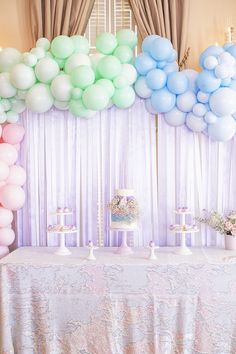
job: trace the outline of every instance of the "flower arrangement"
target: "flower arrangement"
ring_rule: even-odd
[[[126,217],[130,222],[137,219],[139,212],[138,204],[135,198],[131,196],[132,197],[114,196],[112,200],[108,205],[108,207],[111,211],[112,215],[117,217],[118,218]]]
[[[218,232],[223,235],[229,235],[235,237],[236,235],[236,212],[232,211],[225,215],[222,215],[216,211],[214,211],[208,212],[204,210],[205,215],[203,216],[205,217],[197,217],[195,218],[198,222],[207,224],[208,225],[212,228]]]

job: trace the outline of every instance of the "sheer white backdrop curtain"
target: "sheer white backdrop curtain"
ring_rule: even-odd
[[[214,209],[220,212],[226,212],[236,208],[236,138],[233,139],[226,143],[222,143],[214,142],[205,135],[190,132],[185,126],[177,128],[171,127],[165,123],[163,117],[159,117],[158,124],[158,209],[159,227],[158,232],[161,244],[174,245],[179,242],[178,237],[168,231],[168,227],[170,223],[175,223],[178,219],[173,212],[174,208],[180,206],[188,206],[196,216],[200,215],[203,209],[211,210]],[[222,246],[224,241],[222,236],[213,231],[209,227],[201,226],[201,233],[188,238],[188,245],[205,246]]]
[[[134,188],[141,210],[140,227],[133,237],[135,245],[142,245],[154,238],[157,242],[158,234],[157,205],[157,168],[155,118],[146,112],[144,102],[137,99],[134,106],[126,110],[121,110],[113,108],[103,111],[90,119],[79,119],[73,116],[67,111],[61,111],[54,109],[44,114],[35,114],[28,111],[22,114],[22,122],[26,131],[24,142],[21,151],[20,163],[25,167],[28,178],[25,187],[27,197],[24,208],[18,212],[17,222],[18,230],[18,245],[58,245],[57,235],[50,234],[47,236],[46,229],[48,225],[56,222],[55,218],[50,213],[58,207],[70,206],[74,211],[73,218],[67,217],[67,224],[75,223],[79,229],[77,237],[73,235],[67,236],[67,245],[85,245],[89,238],[96,242],[98,238],[98,205],[102,205],[103,223],[101,231],[104,235],[105,245],[115,245],[119,236],[109,231],[110,220],[107,205],[114,193],[114,188]]]
[[[179,239],[169,231],[169,225],[178,221],[173,212],[174,208],[180,206],[187,206],[192,210],[194,215],[200,215],[202,209],[216,209],[222,212],[236,208],[236,138],[226,143],[215,143],[203,134],[194,134],[185,127],[175,128],[168,126],[161,116],[158,121],[158,176],[157,169],[155,118],[146,112],[143,100],[137,99],[134,106],[126,110],[121,110],[114,108],[104,111],[89,120],[76,118],[66,111],[55,110],[39,115],[27,112],[22,115],[22,121],[27,132],[21,151],[21,163],[26,169],[28,177],[25,187],[27,197],[25,207],[18,212],[17,224],[18,228],[18,245],[57,245],[57,236],[49,234],[47,239],[46,226],[57,221],[49,214],[58,206],[68,206],[74,209],[73,219],[67,218],[68,223],[75,223],[79,228],[77,239],[72,235],[67,237],[67,245],[83,245],[90,239],[98,241],[98,205],[102,205],[103,221],[101,231],[104,235],[105,245],[117,245],[117,236],[109,231],[109,212],[106,206],[113,194],[115,188],[123,187],[134,188],[141,210],[139,231],[134,234],[134,245],[146,245],[152,239],[163,245],[174,245],[179,243]],[[223,245],[223,237],[202,225],[200,234],[188,238],[188,244],[196,245],[219,246]]]

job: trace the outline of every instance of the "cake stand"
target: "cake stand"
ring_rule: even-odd
[[[117,249],[115,253],[121,255],[128,255],[133,254],[133,252],[130,246],[128,246],[127,242],[128,236],[128,232],[133,232],[137,229],[133,228],[134,229],[116,228],[110,227],[110,230],[118,232],[121,232],[121,236],[122,238],[120,246]]]
[[[185,219],[185,217],[188,213],[190,216],[191,212],[187,210],[184,211],[176,210],[175,209],[175,213],[181,216],[181,223],[174,226],[174,227],[171,231],[177,234],[179,233],[180,235],[180,246],[176,248],[175,253],[179,255],[191,255],[192,253],[192,251],[187,247],[186,242],[186,234],[190,234],[192,233],[199,232],[199,230],[195,227],[192,225],[187,225]]]
[[[57,255],[70,255],[71,253],[71,251],[66,247],[65,243],[65,239],[66,235],[79,232],[78,231],[78,230],[73,228],[69,229],[65,228],[64,230],[63,228],[65,225],[65,218],[67,215],[71,215],[74,213],[71,211],[67,211],[69,212],[56,212],[51,214],[57,216],[59,220],[57,221],[60,222],[52,230],[48,230],[48,233],[52,233],[60,235],[59,236],[59,247],[55,253]],[[56,230],[55,228],[60,226],[61,230]]]

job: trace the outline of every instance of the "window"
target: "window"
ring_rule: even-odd
[[[91,52],[95,52],[96,37],[101,33],[106,32],[116,33],[119,29],[124,28],[128,28],[133,30],[137,33],[137,30],[132,12],[128,0],[95,0],[94,6],[91,14],[89,22],[86,29],[85,35],[88,39],[90,44]]]

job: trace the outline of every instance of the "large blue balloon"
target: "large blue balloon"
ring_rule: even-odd
[[[196,93],[198,92],[197,81],[197,80],[199,73],[196,71],[192,69],[184,69],[186,70],[182,70],[181,73],[182,73],[188,78],[189,86],[189,90],[191,90],[195,92]]]
[[[171,55],[172,55],[172,51],[173,47],[171,43],[168,38],[159,37],[153,41],[151,46],[150,53],[151,55],[154,59],[159,61],[168,60]]]
[[[136,94],[142,98],[149,98],[151,96],[152,92],[152,90],[147,86],[146,79],[144,76],[140,76],[135,83],[134,87]]]
[[[140,75],[145,75],[151,70],[155,68],[156,68],[156,61],[147,53],[140,53],[135,59],[135,66],[137,70]]]
[[[186,113],[184,113],[176,108],[175,106],[172,110],[164,114],[165,121],[170,125],[173,126],[180,126],[184,124],[185,122],[186,117]]]
[[[197,84],[199,88],[202,92],[210,93],[215,91],[216,90],[220,87],[221,81],[220,79],[216,78],[213,72],[207,70],[203,70],[199,75],[197,79]]]
[[[218,141],[222,141],[224,142],[229,140],[233,137],[236,132],[236,122],[233,117],[230,114],[229,116],[219,117],[215,123],[208,126],[208,135],[212,138]]]
[[[156,90],[163,88],[165,86],[167,79],[167,77],[164,71],[159,69],[154,69],[150,71],[149,71],[146,77],[146,80],[147,84],[151,89]]]
[[[153,93],[151,97],[151,102],[154,109],[157,113],[165,113],[171,110],[175,105],[176,99],[176,95],[175,95],[172,93],[166,88],[162,88],[162,89],[153,92]]]
[[[211,45],[213,46],[209,46],[206,50],[204,50],[200,56],[199,62],[201,67],[203,67],[204,62],[205,58],[209,56],[213,56],[217,57],[220,54],[224,52],[224,50],[221,46]]]
[[[207,127],[207,125],[203,118],[197,116],[192,113],[188,113],[186,119],[186,124],[188,128],[195,132],[200,132],[204,131]]]
[[[225,87],[221,87],[211,95],[209,102],[210,107],[213,113],[214,113],[219,116],[224,116],[234,114],[236,111],[236,92],[230,88]]]
[[[177,62],[173,62],[168,64],[163,68],[164,71],[167,75],[173,72],[177,72],[179,68],[178,65],[178,63]]]
[[[177,60],[177,51],[174,49],[172,49],[172,51],[169,57],[168,58],[167,62],[169,63],[173,62]]]
[[[167,80],[167,86],[170,91],[175,94],[181,94],[187,91],[188,87],[188,78],[181,72],[174,72],[170,74],[169,73]]]
[[[177,108],[183,112],[190,112],[195,104],[197,103],[197,101],[195,93],[192,91],[186,91],[186,92],[182,94],[177,96]]]
[[[236,44],[232,45],[227,49],[228,54],[229,52],[236,60]]]
[[[155,35],[150,35],[146,37],[145,38],[142,43],[142,51],[145,52],[150,52],[151,47],[154,40],[160,37],[161,36]]]

